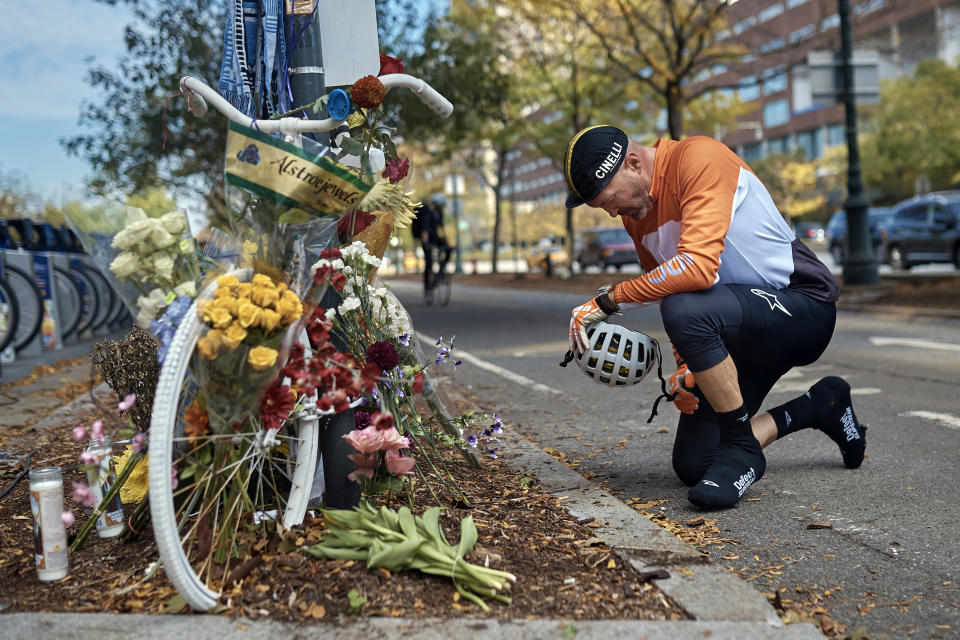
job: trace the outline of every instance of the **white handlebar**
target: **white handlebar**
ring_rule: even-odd
[[[345,121],[330,118],[319,120],[309,120],[291,117],[287,117],[274,120],[255,120],[240,112],[214,90],[198,79],[190,76],[185,76],[180,81],[180,87],[186,97],[189,110],[199,116],[206,114],[208,104],[231,120],[267,132],[300,133],[331,131]],[[387,74],[379,78],[386,88],[403,87],[411,90],[432,110],[442,117],[447,118],[453,111],[453,105],[427,83],[422,80],[406,74]]]

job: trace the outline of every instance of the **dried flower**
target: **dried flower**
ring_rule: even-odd
[[[69,527],[73,525],[75,521],[74,514],[69,509],[61,514],[61,520],[65,527]]]
[[[134,404],[137,396],[134,392],[130,394],[126,395],[124,399],[118,404],[118,410],[122,412],[129,410]]]
[[[404,73],[404,66],[402,61],[398,58],[381,54],[380,57],[380,70],[378,75],[381,76],[388,74],[399,73]]]
[[[383,101],[386,93],[386,89],[383,84],[376,76],[369,75],[361,78],[354,82],[350,90],[350,97],[353,103],[362,108],[372,109],[378,107]]]
[[[271,382],[265,391],[261,403],[261,419],[263,428],[268,430],[279,429],[295,407],[296,401],[296,394],[292,392],[289,386],[281,384],[281,379],[278,378]]]
[[[96,506],[96,498],[86,484],[73,482],[73,496],[76,501],[87,507],[92,507]]]
[[[396,157],[387,164],[382,173],[382,177],[389,180],[391,184],[397,184],[406,177],[409,171],[409,159]]]

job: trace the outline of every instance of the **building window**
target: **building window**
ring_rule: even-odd
[[[762,148],[760,143],[751,143],[743,146],[741,155],[743,159],[748,162],[760,159],[762,158]]]
[[[764,71],[762,82],[764,94],[770,94],[785,90],[787,87],[787,75],[784,67],[775,67]]]
[[[789,119],[789,104],[787,98],[770,102],[763,106],[763,125],[768,128],[778,126],[786,123]]]
[[[816,129],[796,133],[796,148],[804,150],[804,155],[807,160],[812,160],[818,158],[822,155],[819,148]]]
[[[745,102],[753,100],[759,97],[759,87],[755,76],[746,76],[741,79],[738,92],[740,100]]]
[[[825,31],[831,28],[839,26],[840,22],[840,18],[838,14],[835,13],[827,17],[822,20],[820,26],[821,31]]]
[[[810,37],[816,33],[816,26],[812,23],[792,32],[789,37],[790,44],[792,44]]]
[[[827,131],[827,146],[833,146],[842,144],[846,144],[846,137],[845,124],[829,124]]]
[[[744,31],[757,24],[757,20],[756,16],[750,16],[735,24],[732,28],[733,34],[738,35]]]
[[[760,23],[766,22],[783,13],[783,5],[778,3],[764,9],[758,13],[758,18]]]
[[[780,37],[761,45],[760,50],[763,53],[768,53],[780,49],[784,47],[784,38]]]
[[[792,9],[805,3],[809,0],[786,0],[786,5],[787,9]]]
[[[768,140],[768,153],[787,153],[789,149],[788,138],[785,136],[779,138]]]

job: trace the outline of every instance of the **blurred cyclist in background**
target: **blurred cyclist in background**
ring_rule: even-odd
[[[436,193],[431,196],[430,203],[424,202],[412,224],[411,229],[415,240],[420,242],[423,250],[425,260],[424,277],[424,293],[428,293],[433,285],[433,255],[435,249],[438,254],[438,272],[444,272],[451,253],[451,248],[445,237],[443,222],[443,211],[446,204],[446,197],[440,193]]]

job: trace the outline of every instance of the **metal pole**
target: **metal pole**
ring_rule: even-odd
[[[451,160],[451,165],[453,168],[451,179],[452,184],[451,189],[451,202],[453,210],[455,225],[455,274],[463,274],[461,249],[460,226],[460,205],[457,181],[458,176]]]
[[[845,107],[847,144],[848,148],[848,198],[845,204],[849,249],[846,260],[843,265],[843,284],[867,284],[879,281],[878,267],[868,228],[868,216],[869,200],[863,192],[857,134],[857,124],[852,57],[852,40],[849,15],[850,4],[848,0],[838,0],[838,12],[840,19],[842,70],[842,94]]]
[[[308,104],[324,94],[325,90],[321,44],[321,26],[313,14],[292,14],[288,13],[284,22],[285,38],[290,52],[288,63],[293,105],[298,106]],[[354,410],[320,419],[321,438],[319,446],[326,490],[324,506],[339,509],[351,508],[359,504],[361,495],[359,483],[349,480],[347,476],[355,467],[346,457],[354,451],[341,437],[355,428]],[[320,304],[326,308],[337,306],[341,301],[336,291],[329,287]],[[334,336],[331,340],[338,351],[349,352],[349,346],[341,339]],[[322,119],[327,117],[326,108],[315,114],[309,109],[304,115],[309,119]],[[328,134],[317,134],[317,141],[325,145],[329,144]],[[296,7],[299,3],[289,3],[287,7]]]

